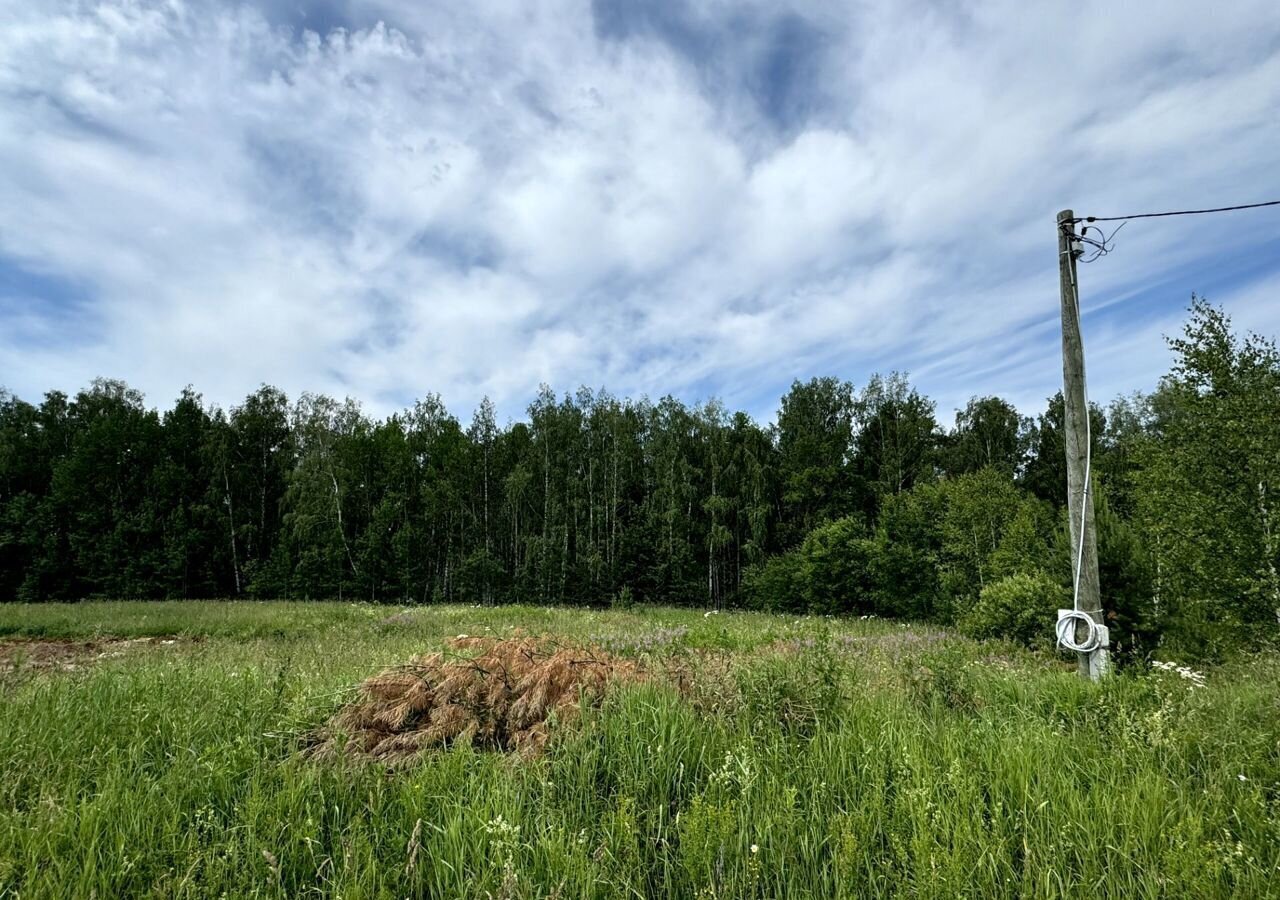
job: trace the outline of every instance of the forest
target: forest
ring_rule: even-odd
[[[0,391],[0,600],[34,601],[97,598],[232,598],[339,599],[394,603],[658,604],[898,618],[958,624],[965,632],[1042,644],[1051,640],[1053,609],[1071,603],[1061,394],[1030,418],[999,397],[974,397],[947,427],[933,403],[896,372],[856,386],[833,376],[794,382],[769,425],[712,400],[691,406],[672,397],[631,400],[584,388],[564,396],[543,385],[523,419],[501,426],[488,399],[463,423],[432,394],[384,420],[369,417],[357,401],[305,393],[294,399],[265,384],[229,411],[208,404],[190,387],[165,411],[149,408],[140,393],[119,381],[100,379],[71,397],[53,390],[36,404]],[[1121,397],[1092,409],[1093,479],[1098,520],[1103,601],[1121,656],[1171,648],[1189,658],[1210,658],[1275,637],[1280,616],[1280,353],[1264,336],[1236,333],[1224,311],[1194,296],[1183,333],[1169,338],[1174,366],[1151,393]]]

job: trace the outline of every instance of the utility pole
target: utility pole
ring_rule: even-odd
[[[1065,612],[1071,614],[1075,645],[1093,648],[1078,654],[1078,671],[1084,677],[1096,680],[1108,669],[1108,637],[1102,613],[1093,500],[1090,485],[1090,425],[1086,391],[1083,349],[1080,327],[1074,213],[1069,208],[1057,214],[1061,301],[1064,417],[1068,498],[1075,597],[1074,610],[1060,612],[1060,622]]]

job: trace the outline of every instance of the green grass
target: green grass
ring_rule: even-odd
[[[508,608],[428,607],[391,620],[397,609],[349,604],[187,602],[0,606],[0,635],[55,637],[186,635],[200,640],[142,646],[70,673],[5,674],[0,687],[0,897],[837,897],[1280,896],[1280,770],[1280,660],[1266,655],[1209,672],[1201,690],[1173,674],[1123,674],[1098,687],[1083,683],[1054,659],[898,624],[649,609],[609,612]],[[298,760],[298,735],[328,717],[350,684],[458,634],[504,633],[515,628],[597,641],[642,656],[684,655],[702,678],[690,697],[657,683],[622,689],[531,763],[461,747],[431,755],[406,773]]]

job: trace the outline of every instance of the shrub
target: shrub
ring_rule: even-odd
[[[631,610],[635,605],[635,598],[632,590],[629,585],[623,585],[613,599],[611,604],[613,608],[623,610]]]
[[[879,534],[874,542],[871,558],[871,581],[873,585],[872,610],[877,616],[913,619],[926,619],[935,615],[940,605],[941,585],[935,555],[907,543],[892,541]]]
[[[806,537],[800,549],[801,563],[800,571],[809,611],[822,614],[868,613],[872,611],[873,582],[871,565],[876,549],[873,541],[866,536],[865,528],[860,521],[850,517],[832,521],[816,528]]]
[[[983,588],[975,605],[961,616],[958,625],[965,634],[978,639],[1001,638],[1017,641],[1029,646],[1043,646],[1051,643],[1057,610],[1071,602],[1067,592],[1049,576],[1036,572],[1010,575]]]
[[[823,614],[876,613],[875,566],[878,543],[866,535],[865,527],[856,519],[849,517],[822,524],[809,533],[800,547],[752,567],[745,576],[743,589],[747,604],[753,608],[781,612],[810,612]]]
[[[754,609],[778,612],[804,612],[807,608],[807,595],[801,575],[800,559],[796,550],[788,553],[769,558],[753,566],[744,573],[742,590],[747,606]]]

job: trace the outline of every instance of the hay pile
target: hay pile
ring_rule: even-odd
[[[646,676],[636,664],[594,648],[566,646],[545,639],[518,637],[505,640],[462,636],[448,643],[449,651],[427,655],[369,678],[358,689],[357,698],[345,706],[315,735],[306,755],[323,758],[342,753],[369,758],[393,765],[411,762],[421,751],[465,741],[474,746],[532,756],[540,753],[548,738],[548,718],[562,722],[575,718],[584,703],[597,704],[613,682],[641,680]]]

